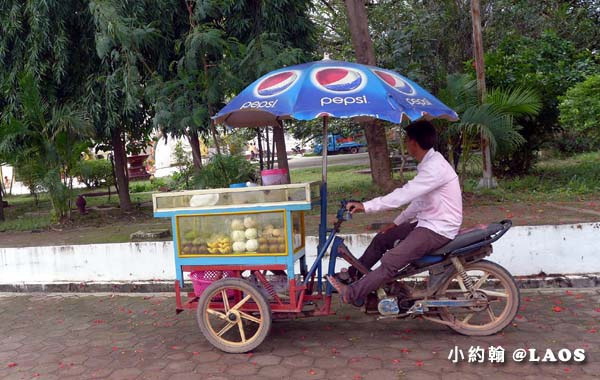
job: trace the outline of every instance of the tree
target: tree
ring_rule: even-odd
[[[589,142],[589,146],[600,147],[600,74],[591,75],[591,76],[569,88],[564,96],[559,97],[560,102],[559,106],[561,127],[566,131],[571,131],[573,135]]]
[[[492,157],[498,154],[509,154],[523,145],[526,140],[518,133],[522,128],[515,120],[519,117],[536,115],[541,108],[541,101],[535,92],[529,89],[517,88],[507,90],[503,89],[492,89],[486,97],[483,103],[479,102],[478,98],[476,81],[471,79],[467,74],[449,76],[446,88],[442,90],[440,96],[446,104],[456,110],[459,115],[459,121],[445,125],[441,140],[452,146],[449,150],[449,161],[455,165],[462,181],[466,172],[466,166],[472,157],[471,151],[477,144],[478,137],[484,135],[489,140]],[[459,171],[458,164],[462,160],[462,166]]]
[[[26,74],[19,79],[18,109],[12,112],[8,117],[8,121],[3,121],[0,125],[0,156],[10,157],[10,163],[18,170],[23,169],[31,172],[35,182],[48,190],[53,208],[55,218],[62,223],[70,214],[70,190],[66,182],[80,155],[88,146],[86,139],[92,135],[92,129],[83,112],[67,104],[60,107],[52,107],[43,99],[31,74]]]
[[[218,23],[219,18],[197,11],[204,6],[193,2],[178,2],[173,12],[180,15],[179,19],[186,22],[176,24],[171,34],[163,33],[163,38],[168,39],[171,52],[169,70],[155,79],[149,93],[156,110],[154,121],[155,127],[160,128],[165,136],[180,137],[185,136],[189,141],[192,151],[193,163],[196,170],[200,170],[202,166],[199,138],[211,135],[217,152],[221,152],[217,129],[211,125],[210,118],[214,112],[213,108],[217,107],[221,104],[226,86],[226,79],[230,77],[227,62],[223,57],[230,57],[230,46],[233,42],[225,36]]]
[[[171,2],[137,1],[133,3],[123,0],[99,0],[90,2],[89,7],[95,29],[95,42],[97,57],[100,61],[94,68],[94,74],[88,77],[86,102],[93,117],[97,139],[106,142],[112,147],[115,167],[115,176],[121,211],[128,211],[132,207],[129,192],[129,181],[127,171],[127,149],[142,149],[149,141],[148,136],[152,128],[153,108],[144,95],[153,74],[167,69],[169,48],[166,41],[160,38],[159,26],[170,25],[172,15]]]
[[[169,72],[156,81],[152,89],[156,110],[155,125],[172,136],[187,136],[190,143],[196,169],[202,167],[198,139],[199,135],[205,139],[211,134],[217,153],[221,153],[221,144],[218,131],[209,118],[225,103],[227,98],[238,92],[246,85],[267,72],[280,67],[305,61],[311,50],[314,39],[311,35],[312,25],[307,15],[307,8],[310,2],[305,0],[290,0],[275,2],[245,1],[230,2],[218,0],[199,2],[181,2],[174,13],[185,13],[186,28],[176,28],[177,34],[171,36],[173,56]],[[280,152],[280,156],[285,157],[285,152]]]
[[[239,78],[238,84],[247,84],[270,71],[282,67],[301,63],[314,59],[313,52],[316,44],[315,33],[315,25],[309,16],[312,1],[306,0],[287,0],[276,2],[266,2],[252,0],[241,2],[224,10],[225,20],[224,27],[227,35],[239,41],[237,54],[240,59],[232,68]],[[271,125],[273,132],[273,144],[276,148],[277,153],[278,167],[288,169],[287,161],[287,150],[285,146],[285,124]],[[259,140],[263,133],[257,133]],[[259,154],[262,162],[262,148]],[[258,147],[263,147],[261,142]],[[236,92],[242,89],[238,87]]]
[[[542,102],[542,108],[536,117],[525,117],[519,121],[523,128],[521,133],[527,142],[521,149],[501,157],[496,164],[501,172],[520,173],[528,171],[535,159],[536,153],[545,142],[550,141],[560,129],[558,118],[558,98],[566,92],[568,88],[599,69],[599,58],[590,51],[576,49],[572,42],[562,39],[552,32],[544,32],[539,38],[517,37],[506,37],[495,50],[486,53],[486,73],[488,84],[496,88],[512,88],[520,86],[532,89],[538,93]]]
[[[388,189],[393,186],[391,172],[391,165],[389,157],[386,134],[381,132],[383,128],[380,121],[374,119],[374,121],[362,123],[365,133],[368,146],[371,170],[371,175],[374,183],[381,188]],[[376,64],[375,55],[369,31],[368,17],[363,0],[345,0],[349,27],[356,56],[358,62],[363,64],[375,66]]]
[[[65,173],[69,172],[76,157],[78,148],[73,139],[79,132],[75,130],[73,135],[69,129],[73,126],[59,121],[81,119],[81,101],[85,92],[84,83],[92,68],[94,42],[86,0],[74,0],[34,2],[24,2],[20,0],[5,0],[0,3],[0,121],[4,126],[0,143],[6,151],[13,152],[4,158],[17,168],[33,192],[42,179],[52,180],[55,189],[54,200],[63,189],[56,181],[57,171]],[[23,136],[36,135],[35,129],[43,123],[55,129],[55,136],[44,144],[40,138],[34,142],[23,141]],[[45,172],[41,171],[36,156],[56,162],[53,158],[60,157],[64,167]],[[40,107],[40,102],[27,105],[22,103],[23,93],[36,91],[46,108],[44,112],[35,112],[35,107]],[[27,125],[28,115],[43,115],[41,120],[29,121],[34,124]],[[22,78],[24,71],[30,75],[23,88]],[[30,150],[33,145],[42,151]],[[62,132],[57,131],[61,128],[68,128]],[[8,130],[9,125],[17,129]],[[55,142],[57,146],[46,146]],[[45,137],[37,133],[38,138]]]

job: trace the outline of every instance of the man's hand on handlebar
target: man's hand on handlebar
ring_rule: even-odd
[[[346,210],[347,210],[352,214],[353,214],[365,211],[363,203],[359,202],[351,201],[346,204]]]

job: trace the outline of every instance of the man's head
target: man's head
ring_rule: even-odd
[[[437,139],[435,128],[431,122],[424,120],[419,120],[410,124],[405,128],[406,134],[406,143],[409,154],[419,160],[421,160],[428,150],[432,148],[435,144]]]

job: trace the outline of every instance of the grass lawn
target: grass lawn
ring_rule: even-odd
[[[583,202],[598,199],[600,192],[600,152],[583,154],[564,159],[549,159],[538,163],[531,174],[524,177],[498,178],[499,188],[490,190],[477,190],[477,183],[480,173],[474,169],[465,180],[463,185],[465,196],[465,209],[481,206],[501,206],[505,204],[533,204],[547,202]],[[45,194],[39,194],[37,206],[32,196],[9,196],[5,199],[10,203],[10,207],[5,209],[6,222],[0,223],[0,232],[46,230],[50,228],[67,229],[88,229],[112,226],[116,229],[116,233],[104,233],[106,239],[113,241],[127,241],[128,234],[135,231],[138,225],[158,225],[166,228],[170,223],[164,219],[156,219],[152,217],[151,192],[131,193],[131,199],[135,207],[131,213],[123,216],[118,209],[118,197],[115,192],[109,199],[105,196],[87,198],[87,208],[96,209],[86,215],[80,215],[73,204],[73,222],[66,226],[52,226],[49,199]],[[330,215],[339,207],[339,201],[343,199],[367,200],[384,193],[372,184],[370,174],[363,174],[358,171],[369,168],[365,166],[347,166],[342,165],[328,167],[328,205]],[[295,169],[291,171],[292,181],[296,183],[321,180],[321,167],[304,169]],[[404,173],[405,179],[411,179],[415,172]],[[76,190],[76,194],[90,192],[89,189]],[[91,240],[103,239],[99,231],[99,236]],[[318,209],[309,214],[316,216]],[[92,192],[105,191],[104,189],[92,190]]]

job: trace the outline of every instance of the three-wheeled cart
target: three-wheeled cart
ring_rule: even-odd
[[[331,287],[322,292],[322,257],[333,239],[333,233],[321,249],[313,265],[307,269],[305,250],[305,213],[320,204],[320,182],[240,188],[203,190],[153,194],[154,213],[155,217],[171,217],[172,223],[176,277],[175,285],[177,312],[196,308],[199,327],[208,341],[221,350],[234,353],[250,351],[259,345],[269,333],[272,319],[331,314]],[[182,295],[187,272],[195,281],[195,291]]]

